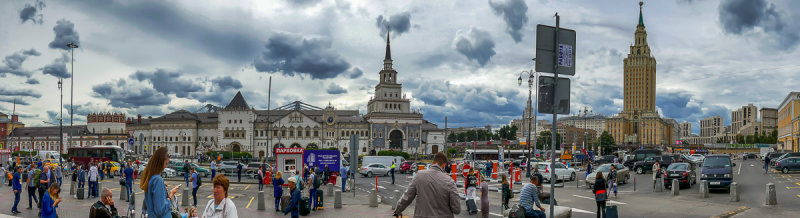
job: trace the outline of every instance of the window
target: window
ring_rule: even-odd
[[[296,167],[296,159],[294,158],[286,158],[288,159],[284,159],[284,163],[283,164],[284,168],[283,170],[288,173],[290,172],[294,172]]]
[[[319,135],[317,130],[315,130],[314,133],[314,137],[318,137],[318,135]]]

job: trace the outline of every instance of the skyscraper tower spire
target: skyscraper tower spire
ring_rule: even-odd
[[[386,44],[386,49],[385,60],[391,60],[390,43],[390,27],[391,26],[387,25],[387,29]]]
[[[637,25],[641,26],[644,26],[643,21],[642,11],[643,1],[640,1],[639,3],[640,9],[639,20],[639,24]]]

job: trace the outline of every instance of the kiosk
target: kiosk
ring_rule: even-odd
[[[275,148],[276,160],[277,169],[282,173],[282,178],[285,180],[294,175],[296,170],[302,171],[303,156],[304,150],[303,148]],[[304,172],[298,172],[302,174]]]

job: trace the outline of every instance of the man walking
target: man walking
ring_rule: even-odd
[[[191,171],[192,172],[191,175],[190,179],[192,182],[192,195],[194,200],[193,202],[193,206],[196,207],[197,207],[197,192],[199,187],[198,182],[199,179],[197,173],[196,174],[196,169],[192,168]]]
[[[89,170],[89,179],[88,177],[89,183],[89,192],[90,192],[89,196],[97,197],[98,193],[97,192],[97,184],[99,173],[96,165],[92,164],[90,169]]]
[[[62,172],[63,170],[61,166],[59,165],[58,164],[54,170],[56,172],[54,172],[59,188],[62,184]]]
[[[392,180],[392,184],[395,184],[395,168],[396,166],[394,161],[392,161],[391,167],[390,171]]]
[[[769,168],[771,160],[769,156],[767,156],[769,155],[765,156],[764,160],[764,164],[765,172],[767,175],[769,172]]]
[[[44,166],[44,172],[40,175],[39,180],[39,184],[40,184],[38,188],[39,194],[39,199],[40,205],[39,203],[39,208],[41,208],[41,203],[44,196],[45,191],[49,188],[52,173],[49,169],[49,166]]]
[[[241,182],[241,177],[242,167],[242,163],[238,163],[237,168],[237,172],[238,182]]]
[[[12,208],[12,213],[15,215],[19,213],[20,213],[17,208],[18,204],[20,200],[20,195],[22,191],[21,182],[21,177],[22,169],[20,166],[13,175],[12,179],[13,181],[13,190],[15,198],[14,200],[14,204]]]
[[[216,161],[212,159],[211,164],[211,170],[212,172],[211,177],[212,182],[214,177],[215,177],[216,171]]]
[[[126,185],[126,190],[125,194],[129,197],[130,197],[130,194],[132,194],[133,174],[134,170],[131,167],[129,163],[123,171],[123,175],[125,179]],[[130,199],[131,198],[126,198],[126,199]]]
[[[35,169],[33,165],[31,165],[33,164],[29,165],[29,169],[26,183],[28,188],[29,206],[27,209],[32,209],[32,205],[34,201],[38,206],[38,198],[36,198],[36,185],[34,177],[34,173]]]
[[[416,205],[414,213],[414,217],[452,217],[460,213],[461,208],[459,203],[460,199],[455,184],[452,179],[443,169],[448,162],[447,157],[444,153],[440,152],[435,155],[432,165],[428,169],[418,172],[411,182],[403,196],[397,203],[396,209],[393,216],[402,217],[402,213],[416,198]]]
[[[186,183],[186,187],[189,187],[189,182],[190,170],[191,166],[189,165],[188,160],[185,160],[184,164],[183,169],[184,178]]]
[[[586,178],[588,178],[588,176],[592,171],[592,161],[590,160],[588,161],[587,162],[586,170],[585,177]]]

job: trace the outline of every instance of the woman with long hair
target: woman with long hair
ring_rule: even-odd
[[[51,183],[47,191],[42,200],[41,215],[42,218],[54,218],[58,217],[57,212],[56,214],[56,209],[58,205],[62,200],[59,195],[61,190],[57,183]]]
[[[163,179],[160,175],[167,166],[169,159],[166,147],[161,147],[156,150],[147,165],[140,179],[140,188],[145,191],[145,205],[149,217],[158,218],[164,217],[168,218],[171,217],[171,204],[170,200],[175,194],[180,186],[180,184],[167,193],[166,186]]]
[[[592,192],[595,194],[597,207],[598,208],[597,215],[598,218],[605,217],[605,213],[606,203],[608,197],[607,192],[607,185],[602,173],[598,171],[596,175],[596,178]]]
[[[508,206],[509,201],[512,197],[512,190],[510,189],[510,185],[508,180],[506,174],[501,174],[501,180],[502,188],[501,186],[502,192],[502,204],[504,208],[505,209],[509,209],[509,204]]]
[[[282,178],[282,174],[281,172],[277,172],[272,180],[274,190],[275,206],[275,210],[279,212],[282,208],[280,206],[280,201],[283,193],[282,186],[284,184],[284,180]]]

